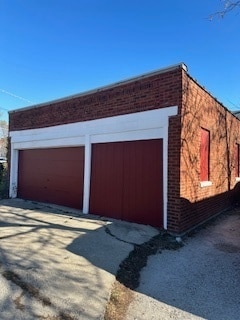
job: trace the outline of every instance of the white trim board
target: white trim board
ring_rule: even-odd
[[[164,108],[112,117],[94,120],[37,129],[14,131],[10,131],[11,143],[10,185],[9,194],[12,198],[17,197],[18,157],[18,151],[26,149],[47,148],[69,147],[78,146],[85,146],[85,161],[84,184],[83,207],[83,213],[89,213],[89,206],[91,167],[91,147],[92,143],[125,141],[145,140],[163,138],[163,191],[164,211],[163,224],[165,229],[167,229],[167,198],[168,176],[168,129],[169,117],[177,114],[178,110],[177,106]]]

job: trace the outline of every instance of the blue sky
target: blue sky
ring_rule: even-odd
[[[233,110],[240,109],[240,39],[239,35],[240,25],[240,10],[228,14],[222,19],[216,17],[211,22],[208,18],[210,14],[222,9],[222,0],[144,0],[47,0],[0,0],[0,111],[3,117],[7,118],[7,111],[47,101],[82,92],[178,63],[183,62],[188,66],[189,72],[202,85],[229,108]]]

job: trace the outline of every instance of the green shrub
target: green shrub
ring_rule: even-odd
[[[8,169],[7,165],[4,164],[1,168],[0,166],[0,199],[7,198],[8,198],[9,181],[8,176]]]

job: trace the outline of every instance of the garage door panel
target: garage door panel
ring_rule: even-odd
[[[52,203],[82,209],[83,193],[83,181],[84,159],[84,147],[77,147],[75,148],[40,149],[28,150],[23,150],[19,152],[19,156],[18,197],[26,199]]]
[[[122,169],[118,164],[122,162],[123,156],[122,150],[123,146],[121,142],[114,144],[107,143],[97,144],[92,145],[92,160],[91,181],[90,204],[90,212],[93,213],[113,217],[117,219],[121,219],[122,205],[122,199],[121,192],[123,180],[123,176]]]
[[[92,160],[92,176],[91,183],[90,212],[124,220],[153,225],[153,226],[162,227],[163,215],[163,173],[162,153],[163,151],[161,138],[156,140],[147,140],[123,142],[118,142],[93,145]]]
[[[156,226],[161,227],[162,225],[162,206],[163,202],[162,193],[162,140],[149,140],[143,141],[129,142],[125,144],[125,149],[124,174],[123,203],[123,219]]]

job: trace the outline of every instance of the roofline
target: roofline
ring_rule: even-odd
[[[187,76],[203,90],[209,95],[224,109],[232,115],[238,120],[240,121],[240,120],[236,115],[237,112],[240,112],[240,110],[238,111],[232,111],[227,107],[217,98],[209,91],[208,92],[208,88],[207,90],[206,87],[202,85],[186,71]]]
[[[62,98],[49,101],[38,104],[25,107],[12,110],[8,111],[9,114],[17,112],[40,107],[72,99],[84,96],[98,92],[104,91],[108,89],[116,87],[121,85],[126,84],[146,78],[152,76],[168,72],[177,69],[182,69],[186,71],[186,73],[188,69],[186,65],[182,62],[177,64],[176,64],[163,68],[153,71],[139,75],[140,76],[133,77],[117,82],[91,90],[86,91],[78,94],[67,96]]]

